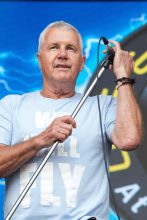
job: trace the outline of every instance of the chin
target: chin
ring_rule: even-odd
[[[67,82],[71,81],[71,75],[70,75],[67,73],[61,73],[59,74],[55,77],[56,79],[57,80],[65,82]]]

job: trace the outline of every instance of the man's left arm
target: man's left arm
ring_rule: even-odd
[[[132,58],[129,54],[128,52],[122,50],[119,43],[114,41],[110,41],[116,46],[114,48],[115,52],[115,56],[113,64],[113,71],[116,77],[116,79],[121,79],[125,77],[122,82],[118,80],[118,84],[117,88],[118,92],[117,104],[116,119],[114,128],[112,132],[112,141],[115,146],[122,150],[132,150],[139,146],[140,142],[141,143],[143,130],[142,127],[142,117],[140,109],[135,96],[134,91],[132,84],[128,83],[123,83],[127,81],[131,78],[131,74],[133,71],[134,66],[134,62]]]

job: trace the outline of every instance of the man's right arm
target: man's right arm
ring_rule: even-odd
[[[70,117],[72,116],[63,116],[55,119],[43,132],[36,136],[31,138],[30,139],[12,146],[7,146],[3,144],[0,144],[0,178],[5,177],[9,175],[15,171],[28,161],[38,153],[38,151],[42,149],[42,148],[46,148],[52,145],[58,140],[62,142],[70,136],[72,132],[72,128],[75,128],[76,126],[75,120]]]
[[[0,147],[0,178],[5,177],[9,175],[15,171],[19,168],[34,156],[35,156],[40,149],[36,144],[35,138],[32,138],[28,140],[18,144],[12,146],[8,146],[1,144]]]

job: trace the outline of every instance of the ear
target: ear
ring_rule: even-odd
[[[83,68],[86,60],[86,56],[84,54],[81,59],[81,63],[80,70],[81,72]]]
[[[39,64],[40,62],[40,54],[41,53],[37,52],[37,57]]]
[[[41,68],[41,57],[39,52],[37,52],[37,57],[40,68]]]

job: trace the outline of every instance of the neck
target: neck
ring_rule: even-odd
[[[74,96],[75,92],[74,88],[69,88],[66,86],[60,86],[60,88],[51,87],[49,86],[43,85],[43,88],[41,92],[40,92],[42,96],[49,98],[57,99],[66,98]]]

